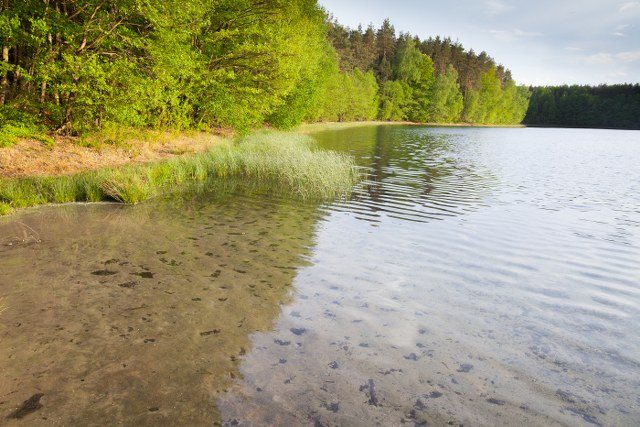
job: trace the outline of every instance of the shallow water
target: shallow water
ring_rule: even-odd
[[[263,196],[178,196],[135,207],[105,205],[49,207],[0,221],[0,297],[8,308],[0,316],[0,415],[8,425],[360,425],[592,425],[636,425],[640,419],[640,232],[640,132],[543,129],[466,129],[384,126],[318,133],[320,147],[350,151],[371,175],[352,198],[318,206]],[[19,419],[11,418],[21,403],[41,392],[40,406]]]
[[[237,379],[239,361],[251,347],[249,333],[271,330],[282,304],[289,302],[295,269],[306,264],[305,257],[312,240],[315,217],[314,207],[255,197],[218,197],[210,195],[164,200],[133,207],[113,205],[76,205],[42,208],[4,220],[0,225],[0,295],[6,308],[0,315],[0,424],[37,426],[66,425],[98,426],[111,425],[210,425],[220,419],[214,402]],[[29,413],[15,411],[22,403],[41,392],[40,408]]]

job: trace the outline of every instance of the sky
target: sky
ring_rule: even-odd
[[[510,69],[517,84],[536,85],[640,83],[640,0],[407,0],[319,0],[319,4],[343,25],[356,29],[360,23],[365,28],[371,23],[377,29],[387,17],[398,33],[403,32],[425,39],[432,36],[449,37],[460,42],[466,50],[473,49],[477,54],[484,50],[498,63]]]

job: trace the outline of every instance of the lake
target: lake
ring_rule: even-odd
[[[51,426],[56,425],[237,425],[241,426],[288,425],[624,426],[640,421],[640,132],[572,129],[448,128],[392,125],[327,130],[315,134],[319,148],[351,153],[368,177],[349,198],[326,203],[300,202],[273,195],[268,189],[245,189],[241,183],[220,184],[207,191],[188,191],[135,206],[108,204],[51,206],[28,210],[0,220],[0,418],[7,425]]]

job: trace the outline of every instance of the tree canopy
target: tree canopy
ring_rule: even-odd
[[[533,87],[530,105],[524,121],[527,125],[549,126],[588,127],[609,128],[640,129],[640,85],[623,84],[622,85],[580,86],[567,86]]]
[[[330,23],[328,37],[337,53],[341,71],[348,72],[358,69],[364,72],[373,71],[380,86],[380,102],[378,118],[384,120],[409,120],[419,122],[469,122],[483,124],[516,124],[521,122],[527,110],[529,95],[528,88],[516,85],[509,70],[498,64],[484,52],[477,54],[472,50],[466,51],[460,43],[438,37],[423,40],[405,33],[397,34],[389,21],[385,20],[379,30],[370,25],[365,31],[360,27],[351,30],[334,21]]]
[[[225,126],[244,129],[261,124],[270,119],[284,125],[299,122],[326,79],[322,72],[327,57],[334,54],[326,39],[326,16],[313,0],[210,0],[206,1],[172,0],[157,2],[137,0],[2,0],[0,44],[3,50],[1,104],[15,106],[37,113],[53,128],[71,133],[110,122],[127,125],[176,127]]]
[[[443,122],[518,123],[526,110],[529,91],[514,84],[509,72],[483,52],[479,56],[448,39],[421,40],[408,34],[397,35],[393,26],[387,19],[380,28],[350,29],[328,19],[315,0],[168,0],[156,3],[146,0],[0,0],[0,124],[32,120],[60,133],[74,134],[106,126],[127,126],[182,129],[191,128],[230,127],[243,131],[268,123],[285,129],[306,120],[402,120]]]

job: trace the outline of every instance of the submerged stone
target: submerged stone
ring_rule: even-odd
[[[116,271],[104,269],[105,270],[98,270],[94,271],[91,273],[92,275],[101,276],[109,276],[117,274],[117,272]]]
[[[39,400],[45,395],[42,393],[36,393],[22,403],[18,409],[11,414],[8,418],[21,419],[33,412],[43,407]]]
[[[136,275],[142,278],[152,278],[154,277],[154,273],[146,271],[141,272],[131,273],[132,275]]]

